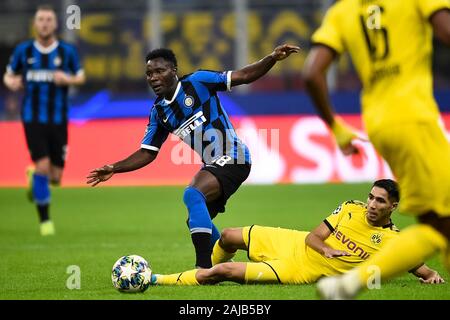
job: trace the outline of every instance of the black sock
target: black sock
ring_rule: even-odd
[[[37,205],[38,212],[39,214],[39,218],[41,223],[46,221],[49,220],[49,204],[45,204],[43,205]]]
[[[192,241],[194,245],[196,253],[196,267],[205,268],[212,268],[211,256],[212,252],[211,243],[211,233],[193,233],[191,235]]]

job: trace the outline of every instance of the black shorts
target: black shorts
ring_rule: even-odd
[[[63,168],[65,163],[68,137],[68,128],[66,124],[60,125],[34,123],[24,123],[25,134],[28,147],[33,162],[45,157],[49,157],[52,164],[59,167]]]
[[[205,170],[212,173],[218,180],[220,184],[221,188],[221,196],[217,199],[211,202],[208,202],[207,205],[210,216],[213,218],[219,213],[225,212],[225,206],[228,199],[235,193],[242,183],[246,180],[250,173],[251,168],[251,164],[236,164],[230,163],[222,166],[215,164],[211,164],[203,165],[201,170]]]

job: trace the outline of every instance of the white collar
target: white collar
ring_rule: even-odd
[[[167,104],[169,104],[173,102],[178,94],[179,91],[181,87],[181,83],[182,82],[178,81],[177,87],[175,92],[173,96],[170,101],[164,98],[164,102]]]
[[[59,44],[59,41],[57,40],[54,41],[50,46],[46,47],[42,46],[36,39],[33,43],[33,44],[38,51],[42,54],[47,54],[54,50]]]

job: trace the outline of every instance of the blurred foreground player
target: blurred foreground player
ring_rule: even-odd
[[[382,281],[402,273],[440,251],[444,253],[447,266],[450,258],[449,244],[450,230],[450,148],[443,129],[439,123],[440,116],[438,107],[434,99],[431,67],[433,30],[437,38],[450,46],[450,0],[409,0],[383,1],[342,0],[337,2],[328,10],[321,26],[312,36],[313,48],[307,58],[304,71],[308,90],[320,115],[331,128],[342,151],[348,155],[356,150],[352,142],[356,135],[342,122],[335,118],[330,101],[325,77],[326,71],[336,56],[348,50],[363,85],[361,99],[363,119],[371,142],[379,153],[388,163],[399,183],[402,200],[399,212],[417,217],[419,223],[404,230],[399,237],[356,269],[343,276],[320,280],[318,290],[324,298],[333,299],[352,298],[365,287],[374,267],[379,268]]]

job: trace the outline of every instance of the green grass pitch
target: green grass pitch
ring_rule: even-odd
[[[314,285],[254,285],[244,286],[228,282],[213,286],[191,287],[150,287],[146,292],[137,294],[124,294],[115,290],[111,283],[111,267],[120,256],[127,254],[137,254],[147,258],[155,273],[172,273],[192,269],[194,262],[194,251],[186,224],[187,213],[182,201],[183,187],[112,187],[101,186],[94,188],[52,188],[51,214],[56,226],[56,235],[52,237],[40,237],[38,230],[38,221],[34,206],[26,200],[24,188],[0,189],[0,249],[2,260],[0,264],[0,299],[118,299],[177,300],[186,299],[209,300],[214,299],[251,300],[304,300],[317,299]],[[214,221],[219,228],[256,224],[308,230],[316,226],[343,201],[351,199],[365,200],[370,187],[369,184],[331,184],[327,185],[303,185],[243,186],[229,201],[226,213],[218,216]],[[440,285],[423,285],[412,275],[406,274],[383,285],[381,290],[370,290],[361,295],[358,299],[450,299],[448,283]],[[73,265],[79,266],[81,273],[80,289],[67,289],[66,283],[71,275],[66,269]],[[441,273],[448,282],[450,279],[438,256],[426,262]],[[413,223],[414,219],[394,213],[393,220],[401,228]],[[236,261],[246,261],[246,254],[238,254]]]

